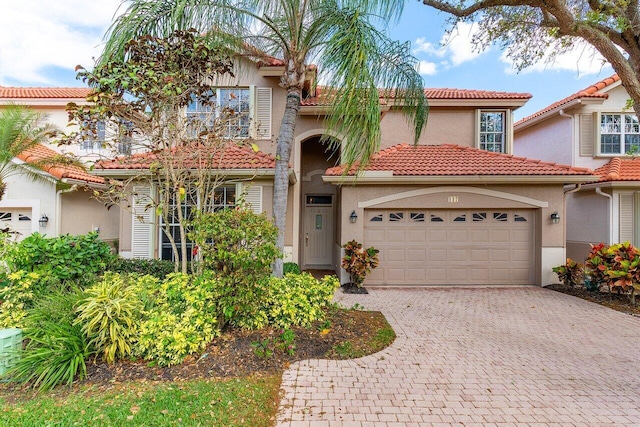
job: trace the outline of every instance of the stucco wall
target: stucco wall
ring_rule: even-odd
[[[420,138],[418,143],[422,145],[455,144],[465,146],[475,146],[475,128],[476,110],[470,108],[462,109],[438,108],[434,107],[430,111],[427,125]],[[399,111],[394,110],[384,113],[381,123],[382,138],[381,145],[382,149],[401,143],[413,144],[414,140],[412,130],[408,125],[405,118]]]
[[[567,209],[567,256],[579,261],[582,261],[587,256],[591,243],[609,242],[609,231],[610,227],[609,210],[609,200],[603,196],[598,195],[592,190],[590,191],[581,191],[568,195],[566,203]]]
[[[519,156],[570,165],[573,165],[572,150],[572,134],[573,128],[571,119],[557,115],[541,124],[536,125],[514,134],[514,154]]]
[[[109,210],[100,202],[92,198],[90,192],[82,190],[62,194],[61,203],[61,234],[67,234],[77,235],[99,230],[99,235],[102,240],[112,242],[119,237],[120,208],[117,206],[112,206]]]
[[[31,232],[37,232],[51,236],[56,236],[56,188],[55,183],[51,180],[46,180],[34,181],[26,175],[18,173],[10,176],[5,181],[7,185],[6,192],[2,200],[0,200],[0,208],[26,208],[31,209]],[[38,220],[43,213],[50,219],[44,228],[39,226]]]

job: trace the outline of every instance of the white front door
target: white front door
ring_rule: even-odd
[[[332,247],[331,247],[333,232],[333,210],[332,206],[319,206],[307,205],[305,212],[305,233],[303,237],[304,253],[304,262],[305,266],[330,266],[332,263]]]

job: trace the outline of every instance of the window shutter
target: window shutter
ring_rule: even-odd
[[[620,194],[619,199],[619,238],[620,242],[629,242],[633,243],[634,239],[634,194]]]
[[[147,259],[151,258],[152,249],[151,246],[152,221],[153,215],[152,209],[145,209],[150,200],[151,190],[149,186],[134,186],[132,221],[132,258],[143,258]]]
[[[579,147],[579,155],[582,157],[593,157],[595,153],[595,146],[596,140],[594,121],[594,114],[580,114],[580,124]]]
[[[247,207],[254,212],[258,214],[262,212],[262,186],[252,185],[247,185],[244,189],[244,201]]]
[[[271,127],[272,117],[272,88],[266,87],[256,87],[255,90],[256,94],[255,99],[255,114],[254,119],[255,139],[271,139],[272,135]]]

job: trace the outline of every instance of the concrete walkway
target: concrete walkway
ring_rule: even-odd
[[[381,310],[397,333],[397,339],[392,346],[379,353],[359,359],[346,361],[310,360],[292,364],[283,377],[281,403],[277,419],[277,426],[333,427],[338,426],[538,426],[627,426],[640,426],[640,318],[621,313],[566,295],[535,287],[483,288],[370,289],[370,295],[346,295],[339,291],[335,298],[349,308],[357,303],[369,310]]]

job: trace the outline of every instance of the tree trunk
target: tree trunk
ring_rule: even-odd
[[[297,119],[300,108],[301,94],[301,88],[289,88],[287,92],[286,105],[277,141],[276,150],[276,164],[274,182],[273,207],[273,215],[275,224],[278,230],[278,234],[276,244],[279,250],[284,254],[284,243],[286,227],[286,212],[288,196],[289,182],[288,174],[289,162],[294,141],[294,133]],[[273,275],[279,278],[283,277],[283,258],[278,258],[275,263]]]

